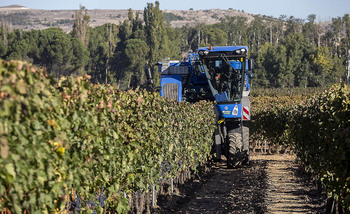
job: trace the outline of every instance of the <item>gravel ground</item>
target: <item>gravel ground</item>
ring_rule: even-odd
[[[169,196],[161,196],[158,202],[158,207],[152,211],[155,213],[236,213],[326,213],[326,200],[321,192],[317,189],[308,176],[302,173],[299,166],[295,161],[295,157],[291,155],[253,155],[249,166],[244,167],[237,169],[227,169],[225,163],[217,163],[212,167],[211,171],[200,178],[191,180],[179,188],[175,195]]]

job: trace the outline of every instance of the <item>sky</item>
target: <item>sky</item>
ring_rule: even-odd
[[[341,17],[345,14],[350,13],[350,0],[159,0],[161,10],[187,10],[191,8],[195,10],[208,9],[228,9],[230,8],[254,14],[258,14],[270,16],[277,18],[281,15],[293,16],[296,18],[307,19],[308,15],[315,14],[318,21],[328,21],[335,17]],[[80,4],[87,8],[88,10],[97,9],[126,9],[143,10],[148,2],[153,3],[156,1],[154,0],[74,0],[0,0],[0,6],[6,6],[16,4],[28,7],[34,9],[45,9],[49,10],[70,9],[79,9]]]

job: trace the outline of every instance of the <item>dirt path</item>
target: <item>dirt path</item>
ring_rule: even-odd
[[[325,206],[322,205],[324,200],[319,192],[298,169],[298,165],[294,162],[294,157],[289,155],[256,155],[251,157],[251,166],[238,169],[227,169],[224,163],[217,164],[211,172],[200,179],[189,183],[183,193],[168,198],[171,203],[160,204],[160,206],[155,213],[232,213],[325,213]]]
[[[298,166],[295,164],[293,156],[280,156],[277,155],[273,156],[254,156],[253,160],[257,162],[263,161],[267,161],[267,166],[265,170],[267,178],[267,180],[265,203],[267,207],[267,213],[316,213],[321,211],[314,202],[320,199],[317,190],[311,184],[307,185],[306,182],[305,177],[301,177],[300,172],[298,176]]]

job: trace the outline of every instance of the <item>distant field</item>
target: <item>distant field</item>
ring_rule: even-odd
[[[15,29],[22,29],[26,30],[37,29],[44,29],[50,27],[61,27],[65,32],[69,32],[72,29],[73,23],[74,10],[43,10],[31,9],[16,5],[14,6],[4,7],[0,7],[0,20],[4,20],[8,23]],[[181,27],[187,24],[191,26],[201,23],[212,24],[220,22],[220,18],[224,18],[226,16],[239,16],[246,17],[249,21],[253,20],[253,15],[232,9],[229,10],[213,9],[207,10],[164,10],[165,20],[173,27]],[[88,14],[90,17],[90,26],[94,27],[102,25],[106,23],[111,23],[118,24],[128,18],[128,9],[123,10],[88,10]],[[143,18],[143,11],[135,11],[134,14],[140,12],[140,18]]]

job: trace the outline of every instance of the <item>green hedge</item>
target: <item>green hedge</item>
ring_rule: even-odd
[[[252,136],[254,140],[265,139],[274,144],[282,144],[293,147],[296,154],[303,163],[306,169],[311,172],[316,178],[320,180],[331,197],[339,201],[346,210],[350,213],[350,88],[343,84],[341,85],[335,85],[330,89],[311,97],[309,93],[305,95],[299,94],[279,96],[275,95],[271,97],[265,96],[254,97],[252,104],[252,122],[251,124]]]
[[[268,95],[256,96],[252,97],[251,109],[252,115],[251,121],[249,124],[251,136],[250,137],[251,141],[267,140],[270,145],[281,145],[288,146],[288,125],[287,125],[290,109],[295,105],[299,103],[304,99],[306,99],[306,97],[300,94],[294,94],[292,95]]]
[[[289,124],[291,139],[294,145],[296,153],[301,160],[305,165],[317,178],[321,180],[330,196],[339,201],[348,212],[350,212],[350,88],[343,84],[341,85],[335,85],[330,89],[318,96],[316,96],[297,106],[291,111]]]
[[[51,78],[45,76],[41,70],[25,63],[14,61],[0,61],[0,107],[0,135],[1,145],[0,174],[1,179],[0,188],[0,210],[10,210],[16,213],[27,211],[40,213],[46,211],[50,213],[65,209],[68,200],[74,200],[75,191],[82,200],[94,200],[97,192],[103,187],[108,198],[106,207],[120,212],[128,210],[127,200],[120,194],[138,191],[148,191],[150,184],[158,185],[160,179],[177,176],[181,171],[191,169],[195,171],[208,160],[212,144],[212,138],[215,127],[215,119],[212,109],[212,103],[204,102],[193,104],[171,101],[160,97],[158,93],[153,93],[141,90],[124,92],[117,90],[111,86],[91,84],[87,76],[64,79],[57,83]]]
[[[0,168],[0,195],[1,201],[0,206],[0,210],[10,210],[15,213],[22,213],[24,208],[31,212],[41,210],[54,210],[55,206],[62,207],[62,202],[61,197],[64,196],[64,179],[61,178],[62,170],[65,166],[61,162],[64,155],[64,145],[57,143],[63,143],[65,133],[57,126],[55,121],[58,121],[60,116],[57,112],[62,106],[60,98],[53,94],[53,80],[44,76],[43,72],[27,64],[20,62],[10,62],[0,61],[0,147],[1,151]]]

